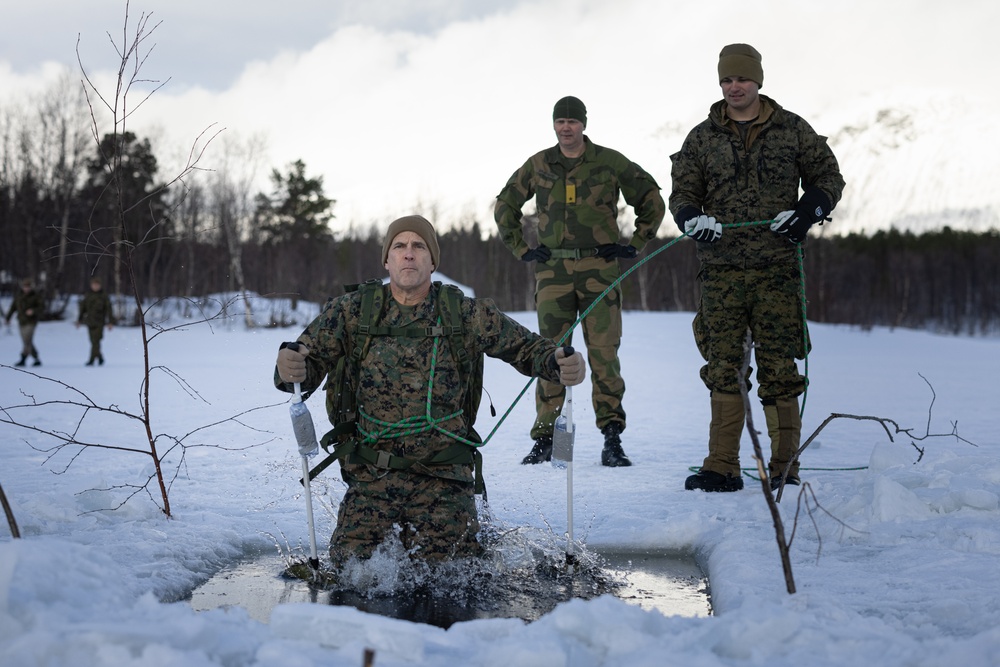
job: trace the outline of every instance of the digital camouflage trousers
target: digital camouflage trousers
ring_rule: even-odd
[[[349,487],[340,505],[336,527],[331,538],[330,554],[333,564],[341,564],[352,556],[362,559],[369,558],[377,547],[398,528],[403,547],[415,557],[431,561],[439,561],[481,555],[481,548],[477,540],[479,524],[472,483],[447,479],[403,471],[388,471],[373,479],[359,480],[342,468],[342,474]]]
[[[710,391],[731,394],[740,394],[738,371],[743,365],[745,336],[749,330],[752,339],[759,399],[766,402],[798,396],[805,390],[806,378],[799,372],[795,359],[804,358],[809,344],[800,298],[801,278],[798,263],[782,263],[760,268],[743,268],[721,265],[703,265],[699,274],[701,297],[699,308],[693,322],[694,337],[698,348],[706,363],[700,370],[701,378]],[[747,390],[751,388],[752,366],[745,377]]]

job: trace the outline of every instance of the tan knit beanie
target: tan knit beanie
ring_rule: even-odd
[[[385,236],[382,249],[382,261],[383,265],[387,262],[390,246],[394,238],[404,231],[410,231],[419,235],[428,246],[435,269],[439,268],[440,250],[435,229],[428,220],[419,215],[411,215],[396,219],[390,224]]]
[[[724,47],[720,53],[718,68],[719,80],[729,77],[742,77],[756,82],[759,87],[763,86],[762,56],[755,48],[747,44],[731,44]]]

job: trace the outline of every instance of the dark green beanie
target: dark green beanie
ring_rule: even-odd
[[[578,98],[571,96],[566,96],[557,101],[553,110],[553,121],[559,118],[567,118],[579,120],[586,128],[587,119],[586,108],[583,102]]]
[[[729,77],[742,77],[756,82],[759,88],[763,86],[762,56],[753,46],[738,43],[725,46],[720,53],[718,68],[719,80]]]

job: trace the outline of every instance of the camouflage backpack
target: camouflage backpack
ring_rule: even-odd
[[[325,385],[327,410],[334,427],[321,438],[321,445],[330,454],[310,472],[310,480],[339,458],[355,463],[366,463],[385,468],[405,470],[418,461],[376,451],[361,442],[357,426],[358,419],[357,396],[361,365],[367,355],[373,336],[421,337],[445,337],[458,363],[460,377],[467,388],[463,410],[470,428],[466,439],[475,445],[457,440],[440,452],[421,463],[429,465],[474,464],[476,475],[476,493],[482,493],[484,487],[481,470],[481,455],[477,446],[483,441],[473,427],[481,401],[484,360],[481,352],[475,360],[470,357],[463,338],[464,328],[461,313],[462,292],[458,287],[434,281],[437,290],[438,323],[429,327],[392,327],[380,325],[386,298],[386,290],[381,280],[373,279],[359,285],[351,285],[344,288],[348,292],[359,291],[361,295],[361,310],[358,329],[350,337],[347,354],[343,355]]]

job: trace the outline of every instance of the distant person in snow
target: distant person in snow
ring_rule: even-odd
[[[18,316],[19,330],[22,341],[22,349],[19,361],[14,366],[24,367],[29,356],[34,359],[33,366],[40,366],[41,363],[37,349],[34,345],[33,340],[36,327],[44,309],[44,301],[41,295],[34,290],[34,281],[30,278],[26,278],[21,281],[19,293],[15,295],[5,318],[8,325],[15,312]]]
[[[722,49],[717,68],[723,99],[712,105],[708,117],[688,134],[680,151],[672,156],[672,190],[668,204],[678,228],[697,242],[701,298],[693,326],[696,345],[706,361],[700,375],[711,394],[708,453],[699,472],[686,479],[685,488],[727,492],[743,489],[739,453],[745,415],[737,373],[742,364],[744,340],[748,329],[752,336],[757,367],[758,395],[763,407],[772,448],[768,467],[772,487],[778,488],[780,476],[800,445],[801,426],[798,399],[805,389],[805,377],[799,373],[795,358],[804,358],[808,345],[800,294],[801,277],[798,251],[812,225],[823,222],[840,199],[845,185],[837,161],[825,138],[817,134],[804,120],[758,92],[763,83],[762,57],[748,44],[731,44]],[[788,472],[786,484],[800,484],[798,460]]]
[[[540,334],[558,342],[586,309],[593,307],[581,324],[592,375],[592,396],[596,425],[605,438],[600,461],[606,466],[617,467],[632,465],[623,449],[620,436],[626,427],[626,414],[622,403],[625,390],[618,354],[622,334],[621,291],[618,287],[598,301],[603,292],[622,275],[618,259],[632,259],[655,236],[667,209],[656,180],[642,168],[617,151],[594,144],[584,133],[587,123],[587,109],[580,99],[570,96],[557,101],[551,114],[558,144],[535,154],[514,172],[497,197],[494,216],[503,242],[520,261],[535,262],[535,300]],[[536,384],[536,419],[529,434],[535,443],[522,464],[534,464],[551,460],[553,427],[566,399],[563,386],[542,380]],[[620,194],[636,213],[635,228],[628,243],[621,243],[618,219]],[[537,213],[537,246],[530,247],[525,239],[521,208],[534,197]]]
[[[100,365],[105,364],[101,349],[101,342],[105,325],[110,330],[113,325],[113,318],[112,305],[109,297],[103,289],[101,279],[97,277],[92,277],[89,284],[90,290],[80,301],[78,318],[75,326],[87,325],[90,344],[90,355],[86,365],[91,366],[96,362]]]
[[[477,538],[479,523],[473,494],[482,474],[478,472],[480,438],[473,428],[482,390],[483,354],[503,360],[523,374],[566,385],[577,385],[586,377],[583,358],[534,333],[503,314],[491,300],[464,297],[456,287],[430,281],[440,259],[438,239],[432,224],[417,214],[392,221],[384,238],[381,259],[390,276],[387,287],[381,280],[370,281],[351,293],[329,300],[292,346],[285,342],[278,351],[274,382],[281,391],[292,392],[299,382],[305,395],[326,384],[328,413],[335,428],[323,438],[324,445],[337,438],[336,454],[347,487],[330,545],[330,557],[337,566],[353,556],[365,560],[398,527],[401,544],[418,559],[441,560],[478,555],[481,551]],[[355,419],[344,432],[336,394],[339,387],[347,386],[337,372],[340,363],[348,364],[343,372],[351,387]]]

